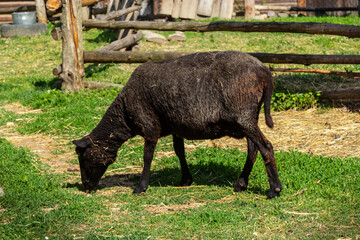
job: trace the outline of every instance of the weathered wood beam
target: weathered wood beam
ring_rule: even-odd
[[[62,80],[62,84],[61,88],[66,91],[78,91],[84,89],[84,81],[85,73],[83,57],[83,50],[82,27],[82,21],[80,13],[81,6],[80,1],[76,0],[64,0],[62,5],[63,9],[61,17],[62,26],[61,27],[62,49],[62,71],[58,77]]]
[[[356,7],[327,7],[323,8],[317,7],[310,8],[312,7],[291,7],[289,11],[311,11],[315,12],[332,11],[356,11],[359,9]]]
[[[190,52],[151,52],[126,52],[104,51],[84,51],[84,62],[87,63],[142,63],[150,61],[163,60],[170,59],[186,55],[191,54]]]
[[[149,61],[160,60],[164,60],[178,57],[186,55],[191,54],[191,52],[166,52],[158,51],[152,52],[153,51],[143,52],[115,52],[93,51],[84,51],[84,61],[87,63],[95,63],[93,62],[102,63],[143,63]],[[283,54],[261,53],[248,53],[257,58],[261,61],[265,63],[294,64],[302,64],[306,65],[315,64],[360,64],[360,55],[317,55],[295,54]]]
[[[92,90],[94,89],[105,88],[115,87],[117,88],[121,88],[125,87],[121,84],[110,83],[104,82],[85,81],[84,83],[84,87]]]
[[[360,37],[360,26],[324,23],[307,23],[285,22],[231,22],[227,21],[209,22],[171,22],[133,21],[119,21],[115,22],[92,20],[83,21],[83,25],[88,28],[98,28],[121,29],[153,30],[166,31],[192,31],[199,32],[222,31],[258,32],[281,32],[300,33],[317,34],[336,35],[345,36],[351,38],[356,38]]]
[[[319,55],[297,54],[284,54],[262,53],[248,53],[257,58],[261,61],[265,63],[287,63],[308,65],[315,64],[360,64],[360,55]]]
[[[302,7],[286,6],[266,5],[255,5],[255,10],[262,11],[268,11],[272,10],[273,11],[314,11],[312,12],[321,11],[356,11],[359,9],[356,7],[328,7],[324,8],[314,7]]]
[[[282,72],[286,73],[290,72],[301,73],[308,73],[323,74],[328,75],[341,76],[355,78],[360,78],[360,72],[343,72],[333,71],[314,69],[308,69],[290,68],[274,68],[270,67],[270,70],[273,72]]]
[[[57,11],[60,7],[61,9],[61,0],[47,0],[46,4],[46,8],[50,11]],[[102,0],[81,0],[82,6],[88,6],[93,5],[99,2],[104,1]]]
[[[46,25],[47,21],[46,10],[44,0],[35,0],[36,6],[37,19],[39,23],[45,23]]]
[[[32,11],[36,10],[36,6],[23,6],[19,7],[14,7],[0,8],[0,14],[6,14],[16,12],[21,12]]]
[[[99,51],[117,51],[123,48],[126,48],[135,44],[142,39],[143,36],[141,32],[140,31],[135,34],[133,34],[129,35],[124,38],[115,41],[106,46],[105,46],[101,48],[97,50]]]
[[[102,16],[98,16],[99,20],[104,21],[106,21],[121,17],[122,16],[127,14],[141,9],[141,6],[134,6],[129,8],[128,8],[112,12],[111,12],[108,14]]]
[[[246,0],[244,1],[245,13],[245,19],[253,19],[255,16],[255,0]]]
[[[329,99],[333,100],[338,99],[360,99],[360,88],[355,88],[357,89],[338,90],[334,91],[327,91],[321,92],[320,99]]]
[[[104,0],[82,0],[82,6],[85,7],[86,6],[90,6],[102,1]]]

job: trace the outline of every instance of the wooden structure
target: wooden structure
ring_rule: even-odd
[[[54,73],[59,76],[63,83],[63,89],[69,91],[75,91],[83,89],[85,87],[94,88],[103,87],[103,83],[90,83],[84,81],[84,68],[83,66],[85,62],[119,62],[136,63],[177,57],[190,53],[178,52],[127,52],[105,51],[102,48],[97,51],[83,51],[81,41],[82,43],[81,30],[82,26],[89,28],[93,27],[100,28],[127,29],[150,29],[162,31],[177,30],[202,32],[205,31],[222,31],[265,32],[287,32],[317,34],[329,34],[360,38],[360,27],[334,24],[314,23],[269,23],[249,22],[245,23],[233,22],[191,23],[172,23],[124,21],[107,21],[91,20],[78,22],[79,6],[70,4],[68,8],[63,8],[63,21],[62,29],[54,29],[53,33],[54,39],[62,39],[63,43],[63,65],[54,69]],[[296,63],[308,65],[311,64],[360,64],[360,55],[315,55],[281,54],[250,53],[265,63]],[[323,96],[336,96],[338,98],[360,98],[360,89],[347,90],[342,93],[332,93],[328,95],[324,93]],[[64,6],[70,2],[80,2],[80,0],[62,0]],[[359,73],[350,73],[346,76],[358,77]],[[326,72],[325,74],[344,75],[343,73]],[[132,38],[140,38],[142,37],[138,34]],[[271,69],[274,71],[282,71],[278,69]],[[110,18],[108,14],[104,19]],[[297,69],[298,72],[305,71]]]
[[[12,21],[12,17],[11,13],[13,12],[26,11],[35,11],[36,9],[36,5],[34,0],[21,0],[23,1],[17,0],[10,1],[6,0],[0,0],[0,24],[13,22]]]
[[[228,21],[210,22],[162,22],[140,21],[119,21],[117,22],[89,20],[83,22],[83,25],[88,28],[119,29],[135,29],[167,31],[192,31],[199,32],[222,31],[258,32],[283,32],[300,33],[317,34],[338,35],[353,38],[360,38],[360,26],[324,23],[305,23],[283,22],[232,22]]]
[[[230,19],[232,18],[233,10],[234,0],[151,0],[143,0],[142,6],[143,6],[142,16],[148,19],[164,16],[165,17],[170,17],[174,19],[189,19],[193,20],[196,19],[211,18],[218,17],[216,18]]]

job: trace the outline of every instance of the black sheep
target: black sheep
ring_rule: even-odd
[[[108,109],[98,125],[90,134],[79,140],[74,141],[79,158],[82,182],[85,187],[86,191],[95,191],[99,181],[109,165],[115,161],[118,149],[127,140],[137,135],[143,136],[145,140],[144,153],[144,166],[140,182],[133,193],[144,193],[149,186],[150,168],[156,144],[160,137],[172,134],[175,152],[181,162],[182,177],[180,185],[187,186],[192,185],[192,177],[186,162],[183,139],[214,139],[226,136],[237,138],[247,137],[248,153],[244,168],[239,178],[235,183],[235,191],[241,191],[247,188],[249,175],[255,162],[258,150],[262,155],[267,171],[270,187],[268,198],[278,197],[282,187],[279,179],[272,145],[266,138],[258,127],[259,110],[264,102],[265,118],[266,124],[272,129],[273,123],[270,113],[270,105],[273,88],[273,82],[271,72],[259,60],[245,53],[234,51],[225,51],[221,52],[211,52],[197,53],[169,60],[144,63],[135,70],[126,85]]]

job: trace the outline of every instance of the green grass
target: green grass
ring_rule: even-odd
[[[252,238],[269,239],[289,238],[294,239],[320,239],[357,238],[360,234],[360,158],[331,158],[305,154],[294,151],[276,153],[279,173],[284,189],[280,198],[265,200],[269,187],[264,166],[260,155],[250,177],[249,189],[242,193],[234,193],[232,186],[245,162],[246,154],[236,149],[198,148],[186,154],[195,184],[188,188],[175,188],[181,177],[179,163],[176,157],[155,156],[152,172],[150,187],[146,193],[140,196],[133,196],[131,186],[139,180],[139,169],[142,165],[143,141],[138,137],[127,142],[120,150],[118,159],[107,171],[99,191],[95,194],[88,195],[83,192],[79,173],[56,174],[27,149],[17,148],[5,140],[0,139],[0,185],[6,194],[0,198],[0,235],[2,239],[120,239],[186,239],[191,238],[248,239]],[[50,27],[47,34],[35,37],[21,37],[10,39],[0,39],[1,62],[0,67],[0,105],[17,102],[35,109],[42,108],[42,113],[30,113],[20,116],[0,108],[0,128],[8,122],[15,122],[17,131],[22,134],[41,133],[64,139],[70,143],[67,149],[73,151],[70,140],[78,138],[91,131],[118,93],[118,89],[97,90],[68,93],[53,89],[56,78],[51,74],[52,68],[61,63],[61,43],[51,40]],[[165,46],[141,41],[141,50],[201,51],[216,50],[239,50],[247,52],[300,53],[319,54],[359,54],[359,40],[335,36],[277,33],[237,33],[231,32],[193,33],[189,32],[185,43],[171,42]],[[276,86],[273,98],[279,98],[273,108],[280,111],[287,104],[292,108],[312,107],[317,103],[313,96],[305,95],[315,90],[334,89],[339,85],[355,87],[360,85],[357,80],[309,74],[276,74],[275,79]],[[137,64],[86,64],[86,80],[112,82],[125,84]],[[111,32],[93,29],[84,33],[84,45],[86,50],[94,50],[106,44],[114,38]],[[319,22],[360,25],[358,17],[327,18],[299,18],[271,19],[276,21]],[[315,65],[308,67],[317,69],[359,71],[359,65]],[[157,152],[165,152],[173,150],[170,137],[159,140]],[[77,163],[75,156],[67,162]],[[275,67],[285,67],[285,65],[271,65]],[[298,64],[290,67],[304,67]],[[166,36],[173,32],[164,32]]]
[[[180,179],[179,165],[176,157],[155,159],[151,180],[151,185],[146,194],[139,196],[132,196],[131,189],[115,186],[101,188],[97,194],[87,195],[79,191],[78,179],[65,185],[64,181],[66,176],[51,174],[28,150],[16,147],[1,139],[0,148],[4,154],[0,158],[0,182],[6,195],[0,198],[1,208],[1,220],[0,232],[4,239],[49,237],[58,238],[69,238],[74,235],[87,239],[123,236],[130,239],[158,238],[181,239],[194,237],[227,239],[240,237],[245,239],[254,237],[276,239],[280,237],[299,238],[336,238],[345,237],[354,238],[359,234],[360,216],[359,212],[360,180],[360,160],[350,158],[342,159],[308,155],[297,152],[280,152],[276,154],[280,174],[284,187],[281,198],[265,200],[268,185],[262,160],[260,156],[252,173],[248,191],[241,193],[233,193],[232,185],[247,156],[235,149],[200,148],[187,154],[195,182],[193,187],[185,188],[173,188]],[[120,158],[109,170],[123,167],[129,164],[140,164],[133,159],[139,159],[142,152],[142,145],[135,147],[126,147],[121,151],[125,157]],[[121,177],[107,173],[105,179]],[[159,144],[161,148],[169,140],[165,139]],[[131,181],[136,181],[139,175],[135,174]],[[100,194],[111,191],[112,187],[115,191],[107,194]]]

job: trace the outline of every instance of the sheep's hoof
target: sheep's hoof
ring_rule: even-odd
[[[147,188],[148,187],[144,187],[139,185],[140,186],[138,186],[134,189],[133,194],[140,194],[145,193],[145,192]]]
[[[243,191],[247,189],[247,184],[243,178],[241,178],[236,182],[235,182],[234,186],[234,190],[235,192],[239,192]]]
[[[271,188],[267,196],[268,199],[271,199],[275,197],[280,197],[280,193],[282,189],[280,188],[275,188],[274,190],[272,189]]]

